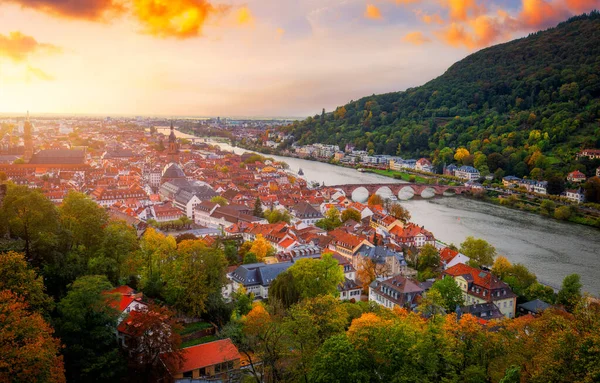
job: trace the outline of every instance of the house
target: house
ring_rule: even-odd
[[[545,310],[553,306],[539,299],[535,299],[535,300],[520,304],[517,307],[517,314],[520,316],[529,315],[529,314],[535,316],[541,314]]]
[[[415,169],[419,171],[428,172],[430,173],[433,172],[433,167],[431,163],[428,159],[424,158],[420,158],[422,159],[417,160],[415,165]]]
[[[583,191],[580,187],[579,189],[567,189],[564,194],[564,196],[568,199],[577,203],[583,203],[585,200],[585,196]]]
[[[581,172],[578,170],[576,170],[568,174],[567,179],[569,182],[578,183],[584,182],[586,180],[586,176]]]
[[[452,164],[449,165],[444,167],[443,172],[444,175],[453,176],[454,176],[456,171],[458,168],[456,165]]]
[[[232,272],[228,276],[231,282],[229,290],[237,291],[242,285],[248,293],[253,293],[256,299],[264,299],[268,298],[268,290],[271,283],[277,276],[292,266],[293,262],[281,262],[270,264],[260,263],[248,264],[239,266]]]
[[[518,185],[521,180],[519,177],[513,176],[506,176],[502,178],[502,182],[504,187],[511,187],[517,185]]]
[[[458,264],[443,271],[442,276],[444,277],[448,276],[453,277],[463,292],[464,300],[467,305],[489,303],[494,303],[505,317],[512,318],[515,316],[516,304],[516,296],[508,285],[490,273],[464,264]]]
[[[160,356],[161,360],[175,383],[189,382],[192,378],[196,381],[218,381],[223,382],[236,381],[239,377],[239,372],[241,360],[241,356],[236,346],[232,343],[231,339],[227,338],[193,346],[182,349],[183,353],[183,363],[178,365],[172,355],[167,353]]]
[[[396,307],[402,308],[413,309],[416,307],[418,298],[421,296],[424,290],[415,282],[405,277],[399,275],[383,281],[374,280],[369,287],[369,301],[372,301],[384,307],[392,309]]]
[[[348,278],[344,278],[344,282],[343,282],[338,286],[338,290],[340,294],[340,300],[344,301],[346,300],[350,300],[354,299],[355,301],[359,301],[362,293],[362,288],[353,280]]]
[[[481,176],[480,177],[480,172],[475,168],[471,166],[462,166],[456,170],[454,175],[459,178],[463,179],[467,181],[477,181]]]
[[[459,311],[463,314],[470,314],[478,318],[485,320],[500,319],[504,318],[504,316],[501,312],[499,308],[493,303],[477,303],[475,304],[461,307]]]
[[[363,245],[353,257],[352,266],[356,269],[362,268],[362,260],[368,258],[377,265],[381,265],[381,270],[385,272],[384,277],[389,278],[398,275],[402,275],[406,276],[409,270],[403,254],[395,251],[383,246],[375,246],[375,247]]]
[[[392,243],[393,243],[399,246],[412,246],[418,248],[420,248],[427,244],[435,245],[435,239],[432,233],[422,227],[412,223],[410,223],[403,226],[398,225],[393,227],[389,232]]]
[[[308,225],[312,225],[319,220],[323,218],[323,216],[320,211],[316,209],[310,204],[306,202],[300,202],[291,208],[292,214],[296,220],[301,220],[304,224]]]
[[[143,296],[140,292],[138,295],[135,290],[128,286],[124,285],[105,292],[103,293],[110,298],[108,298],[111,306],[117,310],[120,314],[118,320],[119,325],[123,319],[127,317],[130,312],[135,311],[141,311],[148,308],[148,305],[142,301]]]
[[[457,264],[462,263],[467,264],[470,258],[463,254],[455,250],[450,249],[449,247],[444,247],[446,248],[441,249],[439,255],[440,253],[440,260],[442,265],[445,270]]]
[[[590,159],[600,159],[600,149],[584,149],[580,151],[577,158],[586,157]]]

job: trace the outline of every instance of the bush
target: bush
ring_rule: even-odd
[[[567,206],[561,206],[556,209],[554,213],[554,217],[559,220],[568,220],[571,216],[571,209]]]

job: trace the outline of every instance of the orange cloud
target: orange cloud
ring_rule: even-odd
[[[594,9],[598,9],[600,6],[599,0],[566,0],[566,4],[569,9],[579,13],[593,10]]]
[[[442,25],[444,21],[440,15],[436,13],[431,15],[423,12],[422,10],[416,10],[415,12],[417,16],[423,22],[427,24],[431,24],[433,23],[438,24]]]
[[[93,20],[100,20],[105,19],[108,14],[115,13],[120,13],[125,10],[120,1],[116,0],[4,0],[4,1],[17,4],[24,8],[34,9],[39,11],[57,16],[69,18]]]
[[[376,20],[381,19],[383,18],[381,12],[378,7],[372,4],[367,4],[366,9],[364,15],[365,18]]]
[[[486,9],[483,5],[477,3],[476,0],[442,0],[441,2],[442,6],[448,9],[449,17],[452,21],[465,21],[469,19],[477,16],[481,14],[485,13]]]
[[[25,35],[18,31],[14,31],[6,35],[0,34],[0,56],[6,57],[16,62],[22,62],[34,54],[39,53],[48,53],[46,54],[59,53],[61,50],[57,46],[45,43],[40,43],[33,37]]]
[[[159,37],[165,37],[188,38],[202,35],[202,29],[208,17],[225,12],[226,8],[213,6],[212,4],[204,0],[171,0],[167,1],[159,0],[133,0],[133,12],[135,17],[141,22],[144,27],[144,32]]]
[[[404,36],[405,37],[401,40],[404,42],[410,43],[416,45],[420,45],[424,43],[430,42],[431,40],[418,31],[414,31],[416,32],[411,32]]]
[[[237,13],[236,14],[237,23],[240,25],[253,25],[254,23],[254,17],[250,11],[246,6],[243,7],[238,9]]]
[[[525,26],[534,28],[550,26],[569,16],[569,11],[566,6],[566,3],[555,1],[557,2],[550,3],[544,0],[522,0],[522,10],[519,15],[519,19]]]

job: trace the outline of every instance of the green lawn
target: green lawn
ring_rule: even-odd
[[[389,170],[370,169],[370,171],[374,172],[374,173],[393,178],[401,177],[402,180],[409,182],[410,180],[411,174],[406,173],[397,171]],[[418,175],[414,175],[415,179],[415,182],[420,183],[428,183],[426,179],[423,177]]]
[[[197,323],[192,323],[187,325],[180,331],[180,335],[184,335],[191,334],[197,331],[204,330],[212,327],[213,326],[209,323],[205,322],[195,322]]]
[[[187,341],[182,343],[181,346],[183,348],[214,341],[218,339],[216,336],[212,335],[200,338]]]

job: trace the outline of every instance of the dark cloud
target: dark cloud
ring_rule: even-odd
[[[4,1],[17,4],[24,8],[34,9],[39,11],[57,16],[68,18],[92,20],[103,20],[108,14],[121,13],[124,9],[121,1],[115,0],[4,0]]]

